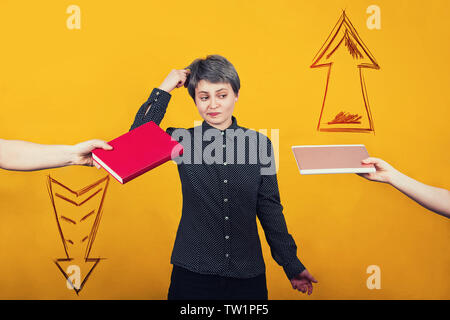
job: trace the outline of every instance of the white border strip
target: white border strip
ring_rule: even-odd
[[[305,175],[316,174],[330,174],[349,173],[371,173],[376,172],[376,168],[337,168],[333,169],[329,168],[331,169],[310,169],[300,170],[300,173]]]
[[[366,147],[365,146],[364,144],[353,144],[351,145],[306,145],[292,146],[292,148],[297,148],[314,147],[349,147],[362,146]]]
[[[123,179],[116,173],[110,168],[101,160],[94,154],[92,154],[93,159],[107,171],[112,175],[122,184],[123,184]]]

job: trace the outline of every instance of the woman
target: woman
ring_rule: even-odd
[[[173,266],[168,299],[267,299],[265,268],[255,217],[259,217],[274,258],[283,268],[294,289],[312,294],[312,282],[317,282],[309,273],[297,257],[295,242],[287,230],[280,201],[276,173],[272,170],[271,174],[263,174],[266,163],[262,163],[261,158],[256,159],[254,150],[262,150],[258,147],[264,146],[273,154],[270,142],[265,136],[238,125],[236,119],[232,114],[239,96],[240,82],[237,72],[231,63],[222,56],[211,55],[204,59],[196,59],[186,70],[172,70],[157,90],[153,90],[147,102],[142,105],[137,114],[131,130],[149,121],[159,124],[163,118],[173,89],[186,86],[197,107],[199,114],[204,120],[200,127],[185,129],[168,128],[167,132],[175,138],[183,137],[180,142],[184,148],[183,160],[177,162],[183,193],[183,209],[171,259]],[[257,149],[249,143],[236,145],[236,133],[249,137],[256,137]],[[217,146],[211,149],[213,143]]]

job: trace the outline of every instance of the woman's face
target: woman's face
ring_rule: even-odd
[[[202,118],[210,125],[221,130],[226,129],[232,122],[232,115],[234,108],[234,106],[238,99],[238,95],[235,95],[234,91],[229,83],[212,83],[205,80],[200,80],[195,90],[195,103]]]

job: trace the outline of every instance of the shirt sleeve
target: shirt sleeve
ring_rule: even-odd
[[[269,170],[270,174],[266,171],[265,174],[261,175],[261,180],[258,192],[257,209],[257,214],[262,226],[267,240],[270,247],[272,256],[277,263],[282,266],[287,277],[291,279],[306,269],[297,257],[297,247],[293,238],[288,232],[286,222],[283,213],[283,206],[281,205],[278,184],[277,180],[276,169]],[[272,166],[275,167],[275,163],[273,149],[270,141],[267,137],[262,136],[267,142],[266,144],[271,156],[270,159]]]
[[[163,90],[158,89],[154,88],[151,93],[147,101],[141,106],[136,115],[134,122],[129,130],[132,130],[150,121],[152,121],[159,125],[164,117],[168,104],[171,98],[171,94]],[[146,113],[146,112],[150,105],[150,110]]]

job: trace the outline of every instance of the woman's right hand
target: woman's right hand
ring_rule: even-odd
[[[190,71],[189,69],[183,69],[179,70],[173,69],[158,88],[167,92],[169,92],[176,88],[182,87],[184,84]]]

